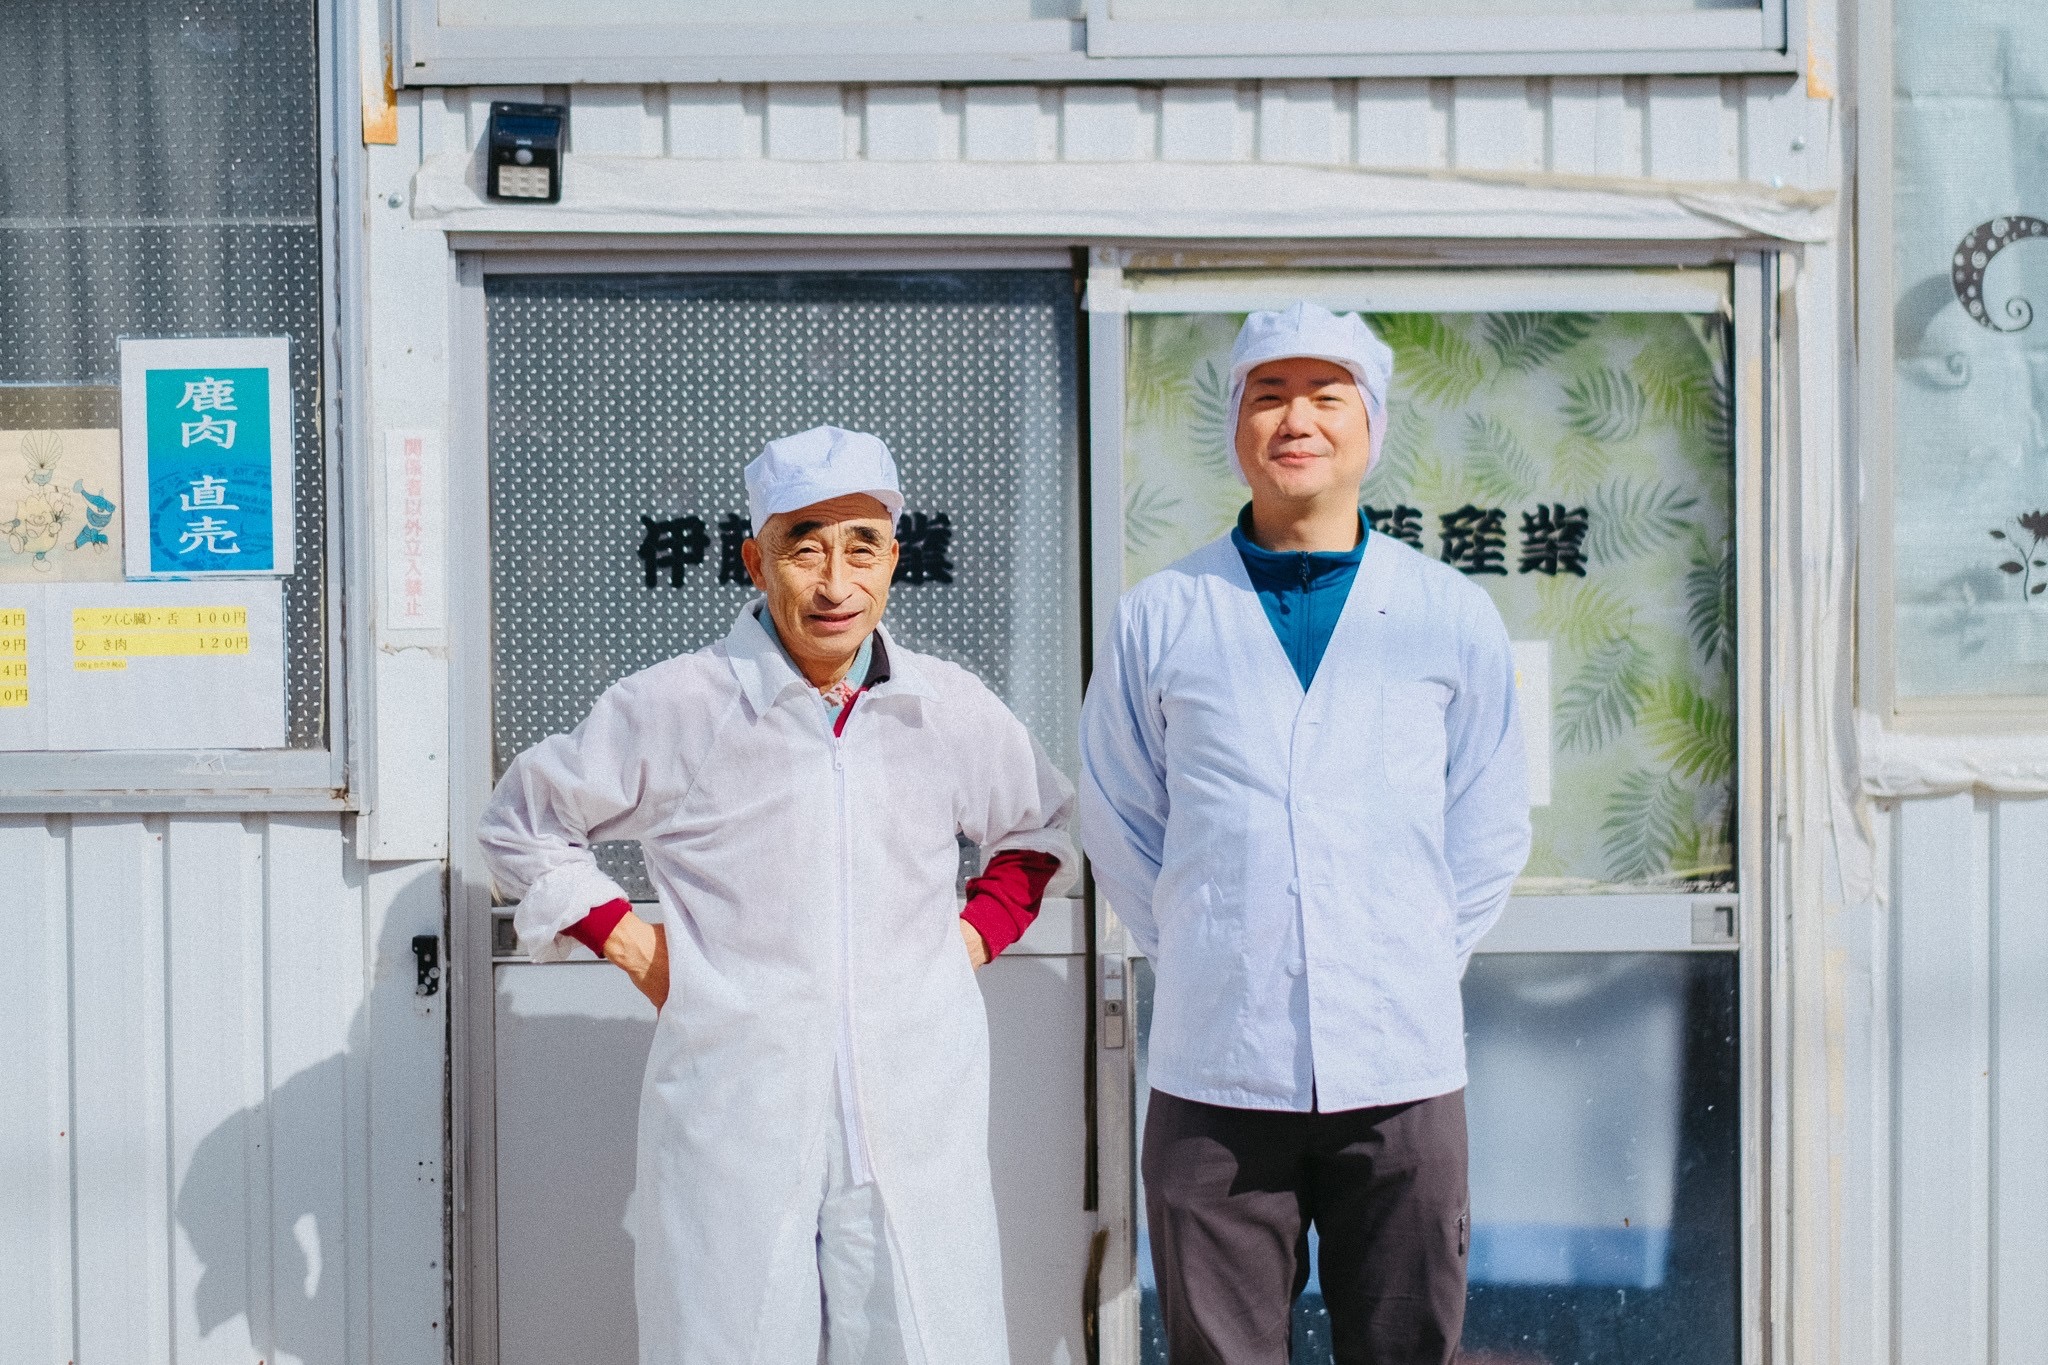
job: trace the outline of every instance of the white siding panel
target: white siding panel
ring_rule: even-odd
[[[1359,164],[1399,168],[1442,167],[1448,163],[1448,123],[1432,94],[1432,84],[1428,79],[1359,81],[1355,96],[1355,157]]]
[[[596,85],[572,87],[570,111],[570,135],[575,151],[617,155],[652,156],[662,154],[660,116],[650,112],[647,88],[636,85]]]
[[[677,158],[723,160],[759,158],[763,153],[758,113],[750,119],[745,90],[732,85],[674,85],[666,88],[666,154]]]
[[[447,153],[460,154],[472,151],[476,143],[469,134],[469,91],[456,87],[418,91],[421,123],[420,144],[422,157]]]
[[[1146,118],[1137,87],[1107,85],[1070,87],[1064,91],[1062,106],[1061,159],[1082,162],[1152,160],[1155,143],[1153,121]]]
[[[1723,130],[1723,104],[1720,78],[1699,76],[1660,76],[1647,78],[1647,144],[1649,173],[1653,178],[1681,181],[1712,181],[1735,178],[1723,160],[1728,141]]]
[[[943,106],[938,86],[871,86],[865,91],[865,154],[869,159],[899,161],[958,160],[960,143],[959,121]]]
[[[349,1237],[367,1231],[350,1209],[350,1179],[362,1140],[351,1141],[352,1111],[347,1050],[351,1015],[361,999],[362,955],[360,903],[344,873],[344,850],[329,819],[275,815],[267,821],[269,924],[272,1238],[275,1255],[271,1285],[277,1350],[309,1359],[350,1340]]]
[[[377,1252],[368,1265],[371,1361],[435,1365],[446,1358],[446,1312],[441,1191],[443,1187],[442,1107],[445,1090],[446,986],[430,995],[417,994],[412,940],[417,934],[441,938],[444,979],[446,970],[441,863],[427,862],[377,867],[366,880],[365,938],[373,946],[364,1018],[350,1030],[350,1053],[368,1052],[369,1083],[367,1210]]]
[[[963,150],[967,159],[978,161],[1029,161],[1041,159],[1041,91],[1032,86],[975,86],[964,91]]]
[[[1258,153],[1261,161],[1321,165],[1350,161],[1351,140],[1348,111],[1341,130],[1338,122],[1334,83],[1327,80],[1278,80],[1265,82],[1260,91]]]
[[[8,926],[9,950],[0,964],[0,1074],[0,1174],[6,1192],[0,1201],[0,1344],[10,1361],[63,1362],[75,1358],[72,1336],[70,1005],[67,964],[69,928],[64,841],[41,817],[0,817],[0,922]]]
[[[90,1362],[161,1361],[171,1359],[168,1162],[166,1130],[163,845],[159,819],[76,817],[71,823],[72,958],[76,1267],[79,1294],[90,1300],[91,1310],[78,1312],[77,1358]]]
[[[1503,78],[1465,78],[1454,82],[1451,147],[1456,167],[1463,169],[1496,170],[1541,170],[1543,157],[1541,107],[1532,102],[1529,79],[1519,77]]]
[[[1996,807],[1993,897],[1993,1082],[1991,1147],[1993,1278],[1993,1359],[2004,1363],[2032,1358],[2048,1340],[2048,1162],[2043,1161],[2044,1137],[2048,1137],[2048,800],[2007,800]]]
[[[265,1103],[261,843],[235,815],[180,819],[165,830],[165,902],[171,1165],[177,1226],[172,1248],[177,1361],[237,1365],[269,1353],[266,1304],[248,1302],[248,1287],[270,1282],[267,1154],[259,1129]]]
[[[1826,185],[1830,164],[1828,136],[1834,102],[1807,99],[1804,81],[1791,77],[1753,77],[1740,82],[1742,119],[1742,178],[1765,184],[1779,183],[1800,187],[1820,187]]]
[[[1598,77],[1557,77],[1549,84],[1547,169],[1560,174],[1593,175],[1600,173],[1600,93],[1602,82]]]
[[[781,160],[840,160],[846,156],[846,123],[843,92],[839,86],[814,84],[773,84],[766,88],[766,145],[769,158]]]
[[[1226,162],[1239,159],[1239,95],[1236,83],[1224,82],[1172,84],[1161,93],[1159,149],[1163,161]]]
[[[1896,1205],[1897,1359],[1910,1365],[1988,1360],[1989,1093],[1990,1044],[1988,871],[1990,818],[1969,795],[1902,803],[1895,851],[1896,1019]]]

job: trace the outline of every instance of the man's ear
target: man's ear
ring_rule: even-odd
[[[763,568],[763,551],[758,539],[750,536],[741,544],[740,551],[743,564],[753,585],[756,589],[765,593],[767,589]]]

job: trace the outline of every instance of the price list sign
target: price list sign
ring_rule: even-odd
[[[157,657],[216,657],[249,654],[250,644],[248,610],[237,606],[194,606],[158,608],[110,607],[79,607],[72,612],[72,650],[74,671],[126,671],[131,659]]]
[[[29,706],[27,612],[21,609],[0,609],[0,709],[21,709]]]

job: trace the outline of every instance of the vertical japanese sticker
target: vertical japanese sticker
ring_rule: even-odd
[[[445,539],[446,535],[445,454],[438,432],[393,430],[385,435],[384,612],[379,624],[382,631],[444,631],[446,624]]]
[[[130,340],[121,342],[123,433],[127,576],[133,579],[286,574],[293,570],[292,435],[287,338],[224,338],[197,340]]]

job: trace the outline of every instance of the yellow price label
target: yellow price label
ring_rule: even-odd
[[[26,609],[0,609],[0,631],[22,631],[26,629],[27,619]]]
[[[29,688],[25,685],[0,685],[0,709],[18,708],[27,707],[29,700]]]
[[[28,667],[26,659],[9,660],[0,658],[0,682],[26,682],[28,675]]]
[[[27,658],[27,637],[25,633],[0,633],[0,659],[11,658]],[[0,625],[0,631],[4,631],[5,627]]]
[[[74,636],[74,655],[119,657],[166,656],[245,655],[249,652],[249,634],[245,631],[208,632],[183,631],[179,632],[151,632],[80,634]]]
[[[230,630],[243,629],[248,625],[246,608],[226,606],[166,608],[80,608],[73,611],[73,632]]]

